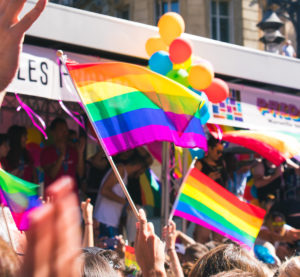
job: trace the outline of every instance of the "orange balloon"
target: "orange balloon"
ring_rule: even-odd
[[[168,47],[160,37],[152,37],[147,40],[145,47],[146,51],[149,56],[152,56],[155,52],[163,50],[164,51],[168,52]]]
[[[189,73],[188,80],[191,87],[197,90],[203,90],[209,87],[214,77],[214,72],[212,68],[209,63],[201,63],[196,65],[192,65],[190,69],[189,68]]]
[[[222,79],[216,78],[214,78],[210,86],[206,89],[204,91],[208,98],[212,103],[219,103],[225,100],[229,95],[229,88],[226,82],[225,83]]]
[[[174,12],[168,12],[163,15],[159,20],[158,25],[160,35],[163,41],[168,45],[170,45],[172,41],[178,37],[184,32],[185,28],[185,24],[183,18],[178,14]]]

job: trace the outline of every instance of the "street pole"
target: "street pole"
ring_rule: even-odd
[[[296,33],[297,47],[297,57],[300,58],[300,0],[298,0],[297,3],[297,11],[296,20],[295,29]]]

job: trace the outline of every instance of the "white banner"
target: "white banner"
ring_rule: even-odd
[[[229,83],[230,91],[230,96],[222,103],[211,105],[211,118],[208,122],[223,125],[227,125],[237,127],[253,129],[274,130],[280,130],[292,132],[300,132],[300,97],[287,94],[273,92],[246,86]]]
[[[56,50],[28,45],[24,45],[20,61],[20,64],[18,72],[14,80],[6,90],[10,92],[28,95],[46,98],[54,100],[60,100],[76,102],[79,101],[79,96],[70,89],[66,87],[65,83],[62,79],[57,61]],[[66,52],[68,58],[80,63],[91,63],[105,61],[97,57],[77,54]],[[62,74],[66,74],[64,70]]]

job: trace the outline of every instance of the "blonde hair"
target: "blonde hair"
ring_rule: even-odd
[[[300,275],[300,256],[298,256],[290,259],[283,263],[279,269],[279,272],[278,277],[299,277]]]

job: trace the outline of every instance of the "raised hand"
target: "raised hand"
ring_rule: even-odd
[[[139,222],[137,222],[137,234],[135,242],[135,249],[136,259],[138,263],[141,268],[144,277],[151,276],[167,276],[164,268],[165,255],[164,254],[164,246],[161,240],[156,236],[154,231],[154,227],[152,223],[148,223],[146,217],[145,213],[141,208],[139,211]]]
[[[81,206],[82,214],[84,221],[85,224],[89,224],[93,225],[93,205],[89,202],[91,202],[91,199],[89,198],[87,198],[86,201],[81,202]]]
[[[24,34],[40,15],[44,9],[47,2],[47,0],[39,0],[33,9],[26,14],[20,21],[19,19],[19,15],[26,1],[27,0],[0,0],[0,36],[1,40],[0,47],[0,92],[4,90],[9,84],[13,79],[17,71],[19,64],[20,52],[21,54]]]
[[[78,265],[78,257],[80,254],[81,243],[80,242],[80,226],[78,203],[77,197],[73,190],[74,183],[71,178],[65,177],[58,180],[47,189],[47,195],[51,196],[52,201],[34,210],[31,215],[31,225],[28,231],[28,246],[25,254],[23,266],[19,275],[23,277],[58,277],[62,276],[67,277],[80,277],[80,265]]]

